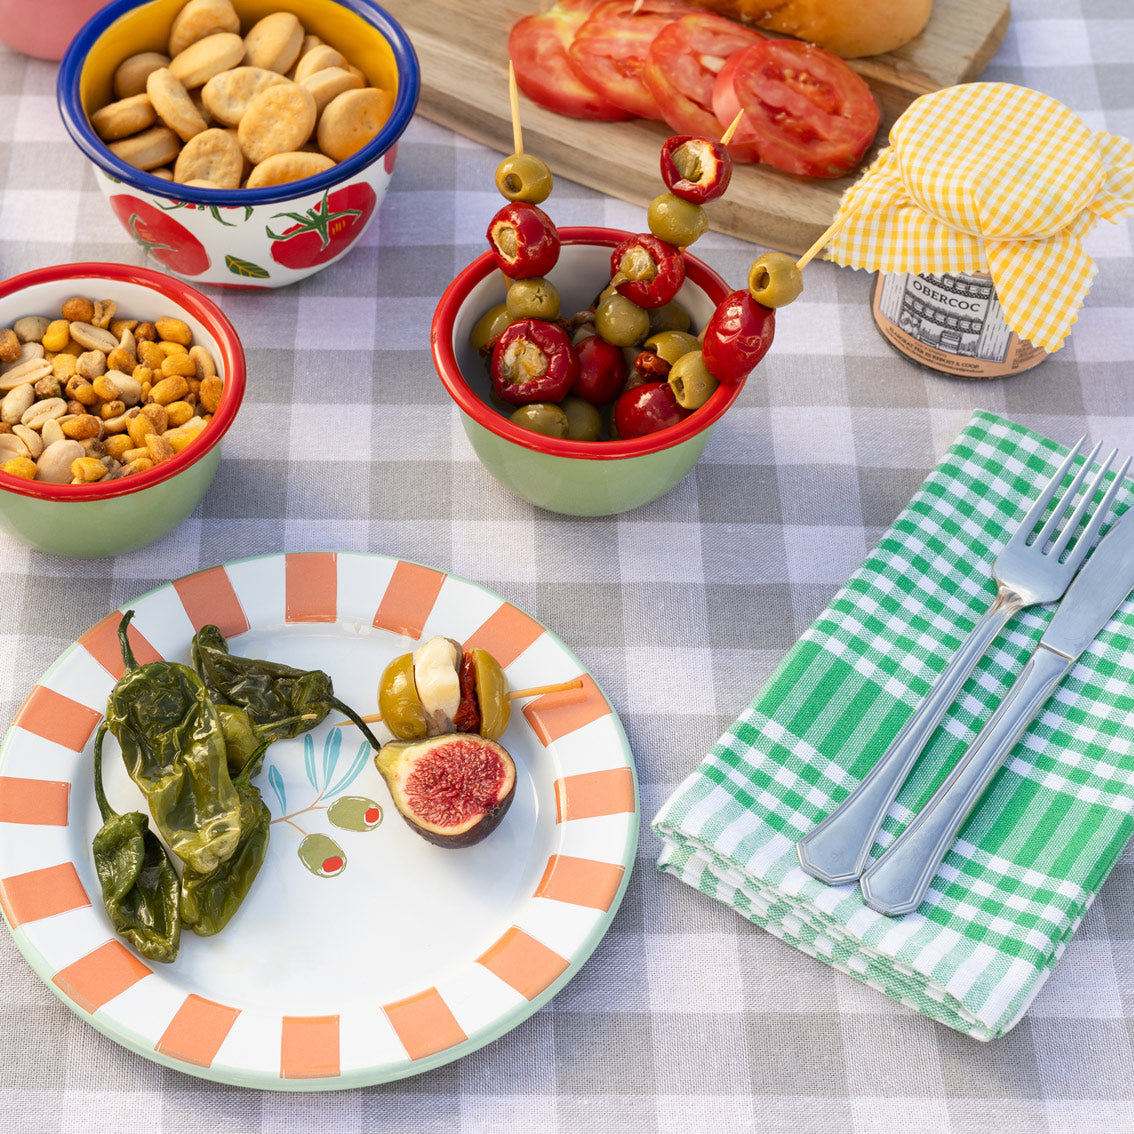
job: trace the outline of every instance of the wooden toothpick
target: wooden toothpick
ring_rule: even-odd
[[[517,155],[523,152],[522,132],[520,122],[519,99],[513,62],[509,59],[509,93],[514,146],[514,151]]]
[[[856,210],[850,210],[835,219],[808,250],[797,260],[796,265],[798,269],[802,270],[823,248],[831,239],[849,220]]]
[[[737,129],[744,114],[744,110],[742,108],[737,114],[722,136],[721,143],[727,146]]]

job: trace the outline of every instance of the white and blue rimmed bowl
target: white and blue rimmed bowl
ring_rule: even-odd
[[[116,0],[94,15],[74,38],[60,65],[57,94],[61,115],[71,137],[99,172],[98,183],[125,230],[165,269],[196,283],[225,287],[280,287],[299,281],[339,259],[359,240],[383,199],[395,166],[396,144],[414,114],[420,90],[420,69],[412,44],[402,27],[372,0],[233,0],[245,32],[261,17],[280,9],[294,12],[309,32],[336,46],[378,86],[396,91],[393,112],[377,136],[354,155],[317,176],[274,187],[226,191],[176,185],[129,165],[113,155],[91,127],[89,113],[113,100],[112,77],[119,62],[138,51],[165,51],[169,27],[185,0]]]

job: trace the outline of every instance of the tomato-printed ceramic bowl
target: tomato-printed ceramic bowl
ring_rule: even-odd
[[[37,550],[74,558],[100,558],[122,554],[146,546],[165,536],[189,516],[204,497],[215,476],[221,456],[221,442],[237,416],[245,388],[245,356],[236,330],[214,301],[187,284],[150,268],[108,263],[75,263],[34,270],[0,282],[0,327],[9,327],[29,314],[58,319],[63,302],[73,296],[115,301],[119,317],[154,321],[166,315],[186,322],[196,343],[208,350],[224,383],[219,406],[200,435],[179,452],[149,469],[116,479],[86,484],[60,484],[23,479],[0,469],[0,528],[22,543]]]
[[[491,252],[486,252],[462,271],[441,297],[432,324],[432,355],[439,377],[461,412],[462,425],[480,461],[499,483],[526,501],[553,512],[572,515],[609,515],[624,512],[655,500],[671,490],[693,469],[719,419],[738,397],[744,383],[718,387],[704,405],[677,424],[636,439],[587,442],[548,437],[514,424],[491,404],[488,368],[469,340],[474,324],[489,308],[503,301],[505,283]],[[564,314],[586,309],[609,280],[611,250],[632,234],[618,230],[566,227],[559,230],[562,244],[559,260],[547,277],[558,287]],[[722,278],[699,259],[686,254],[686,280],[676,299],[690,315],[694,329],[701,329],[730,289]]]
[[[112,76],[119,62],[142,50],[166,52],[170,25],[185,0],[114,0],[81,28],[60,64],[57,93],[62,119],[73,140],[97,168],[99,185],[123,227],[159,266],[194,282],[233,288],[275,288],[294,283],[338,260],[357,243],[382,202],[394,169],[398,141],[415,111],[420,88],[420,71],[414,49],[402,27],[372,0],[234,0],[244,33],[261,17],[276,11],[294,11],[307,31],[332,45],[343,44],[343,54],[366,73],[372,85],[395,91],[394,109],[376,137],[356,153],[318,175],[270,188],[222,190],[175,184],[127,164],[111,153],[92,127],[88,114],[112,101]]]

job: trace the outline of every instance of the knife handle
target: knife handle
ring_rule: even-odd
[[[1030,724],[1074,660],[1041,644],[1034,652],[1005,697],[968,750],[934,794],[891,846],[861,876],[861,888],[866,905],[879,912],[894,917],[917,909],[955,837],[1022,732]]]
[[[1009,618],[1025,605],[1016,593],[1004,589],[979,620],[887,750],[837,808],[797,842],[796,851],[805,872],[832,885],[852,882],[861,875],[888,809],[946,711],[989,646]]]

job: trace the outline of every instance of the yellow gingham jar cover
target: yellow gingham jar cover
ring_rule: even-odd
[[[1095,267],[1080,242],[1101,217],[1112,221],[1134,209],[1134,145],[1120,137],[1091,130],[1058,100],[1029,89],[1005,83],[971,83],[944,89],[916,99],[893,125],[887,146],[859,181],[844,194],[834,223],[843,225],[828,243],[827,258],[850,267],[919,274],[989,272],[1009,328],[1022,338],[1052,353],[1061,346],[1090,287]]]

